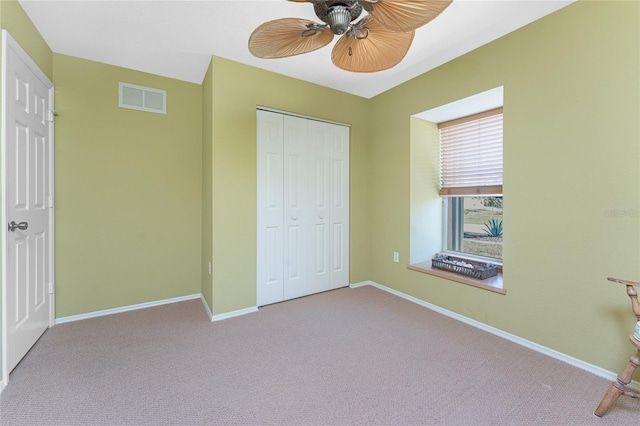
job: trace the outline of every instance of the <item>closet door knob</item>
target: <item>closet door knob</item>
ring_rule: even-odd
[[[291,216],[292,220],[295,220],[293,221],[297,220],[297,217],[296,216]]]
[[[319,219],[322,220],[325,218],[323,216],[319,216]]]

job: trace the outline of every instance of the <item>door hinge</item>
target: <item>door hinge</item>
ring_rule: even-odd
[[[49,208],[53,208],[54,206],[54,201],[52,196],[49,196],[47,199],[47,204]]]
[[[58,115],[56,111],[57,110],[49,110],[48,119],[49,122],[53,122],[54,121],[54,117]]]
[[[53,283],[49,283],[49,287],[48,290],[49,294],[53,294]]]

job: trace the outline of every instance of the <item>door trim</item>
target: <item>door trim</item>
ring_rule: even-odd
[[[7,128],[7,107],[8,103],[6,98],[7,88],[7,55],[10,48],[21,59],[36,76],[40,80],[48,87],[49,101],[48,108],[53,115],[54,105],[54,87],[51,81],[6,30],[2,30],[2,72],[1,77],[2,102],[0,145],[0,224],[2,247],[1,257],[2,271],[1,277],[2,305],[1,331],[2,351],[2,379],[0,383],[0,392],[8,383],[9,377],[7,353],[7,302],[6,298],[7,288],[7,228],[6,228],[8,212],[6,195],[7,191],[7,178],[6,174],[7,162],[6,154]],[[49,328],[55,324],[55,260],[54,210],[53,203],[55,199],[54,192],[54,124],[52,120],[49,129],[49,193],[51,198],[48,218],[50,234],[50,246],[49,271],[51,279],[50,283],[52,290],[49,294]]]
[[[258,110],[277,113],[278,114],[301,118],[314,121],[337,125],[347,127],[351,130],[351,126],[350,124],[334,121],[319,118],[285,111],[259,105],[255,107],[258,112]]]

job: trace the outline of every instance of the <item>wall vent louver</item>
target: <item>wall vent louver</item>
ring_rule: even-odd
[[[162,114],[166,114],[166,91],[157,89],[140,86],[127,83],[119,82],[119,107]]]

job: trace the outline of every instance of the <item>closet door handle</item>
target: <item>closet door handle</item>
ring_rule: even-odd
[[[293,221],[297,220],[297,217],[296,216],[291,216],[292,220],[295,220]]]
[[[319,219],[322,220],[325,218],[323,216],[319,216]]]

